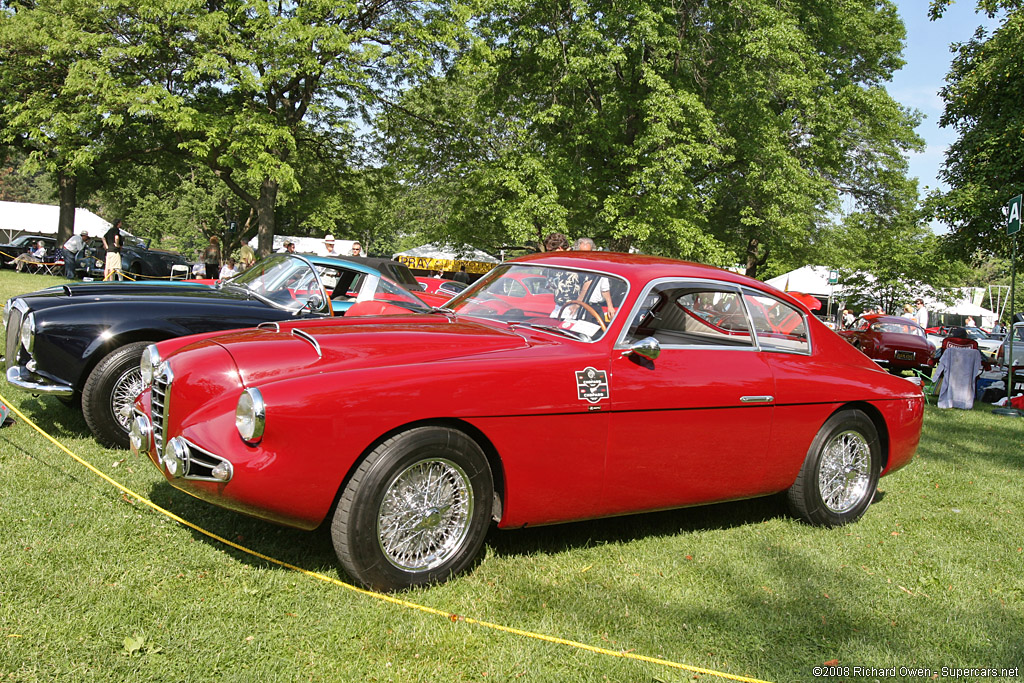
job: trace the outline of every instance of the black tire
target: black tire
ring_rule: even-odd
[[[862,411],[846,410],[833,415],[825,422],[812,442],[796,480],[787,493],[789,505],[794,515],[813,525],[831,527],[847,524],[860,518],[873,500],[881,467],[881,446],[875,425]]]
[[[420,427],[401,433],[377,446],[358,466],[343,491],[335,511],[331,526],[332,540],[343,569],[359,584],[375,590],[392,591],[444,581],[472,566],[476,560],[488,529],[493,497],[493,477],[486,458],[478,445],[465,434],[455,429],[440,427]],[[417,508],[397,505],[411,500],[421,503]]]
[[[118,348],[111,352],[100,361],[87,378],[82,393],[82,409],[86,423],[98,441],[105,446],[125,449],[129,448],[130,409],[135,397],[142,388],[140,366],[141,353],[152,342],[135,342]],[[127,415],[117,415],[126,405],[129,411]]]

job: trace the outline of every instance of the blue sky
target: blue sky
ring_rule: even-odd
[[[928,18],[928,0],[894,0],[907,29],[907,39],[903,57],[907,63],[894,77],[887,89],[896,100],[923,113],[925,118],[917,129],[918,134],[927,142],[927,148],[923,153],[910,155],[910,175],[918,177],[922,197],[929,189],[946,188],[937,177],[946,149],[957,137],[954,130],[939,128],[938,122],[943,110],[943,103],[937,92],[942,88],[953,57],[948,47],[954,42],[964,42],[971,37],[978,26],[984,25],[991,29],[999,24],[976,12],[974,0],[961,0],[954,2],[941,19],[932,22]]]

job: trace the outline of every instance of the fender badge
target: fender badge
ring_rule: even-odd
[[[590,367],[588,367],[581,371],[575,371],[578,393],[578,398],[588,401],[590,403],[595,404],[604,399],[609,398],[609,387],[606,372]]]

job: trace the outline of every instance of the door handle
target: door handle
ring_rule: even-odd
[[[740,399],[741,403],[769,403],[773,402],[774,398],[773,396],[742,396]]]

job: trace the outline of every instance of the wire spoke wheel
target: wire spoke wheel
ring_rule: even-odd
[[[417,462],[398,473],[384,493],[379,510],[377,525],[377,535],[381,551],[390,563],[400,569],[413,572],[430,570],[443,564],[462,548],[464,540],[470,529],[474,506],[472,486],[469,477],[461,467],[447,459],[431,459]]]
[[[819,489],[823,504],[834,513],[844,513],[852,509],[863,500],[868,491],[871,478],[871,451],[868,443],[862,434],[852,429],[834,435],[824,448],[819,466]]]
[[[111,412],[118,424],[124,429],[126,433],[130,431],[131,411],[134,401],[144,389],[140,367],[128,368],[116,381],[111,396]]]

